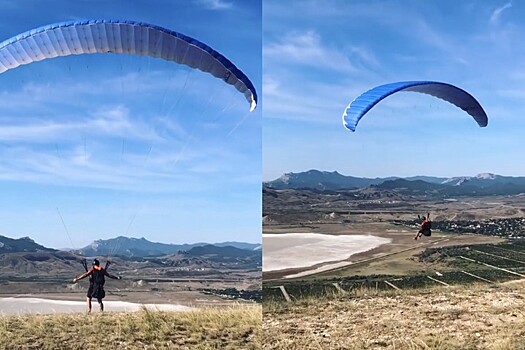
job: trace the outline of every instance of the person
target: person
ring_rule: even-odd
[[[73,279],[74,283],[85,278],[89,276],[90,283],[87,294],[87,300],[88,312],[90,313],[92,309],[92,298],[95,298],[99,304],[101,313],[104,311],[103,299],[105,296],[104,286],[105,282],[105,276],[114,279],[121,279],[121,277],[112,275],[108,273],[106,269],[102,268],[98,259],[93,260],[92,267],[83,274]]]
[[[423,235],[427,237],[431,237],[431,224],[430,215],[431,214],[427,213],[427,217],[423,216],[421,218],[418,214],[418,219],[421,220],[420,228],[415,237],[414,236],[415,241]]]

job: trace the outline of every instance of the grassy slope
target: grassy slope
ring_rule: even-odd
[[[240,306],[227,309],[209,309],[190,312],[152,312],[144,310],[136,313],[126,313],[62,314],[30,316],[0,316],[0,349],[261,349],[261,306]],[[106,334],[101,336],[96,334]]]
[[[357,295],[319,299],[312,298],[299,300],[292,303],[265,303],[263,309],[263,349],[452,349],[489,349],[496,350],[525,349],[525,282],[520,281],[491,286],[481,285],[459,286],[426,290],[394,291],[362,291]]]

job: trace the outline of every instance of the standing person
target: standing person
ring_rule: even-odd
[[[104,306],[102,300],[105,296],[104,286],[105,282],[105,276],[114,279],[121,279],[121,276],[114,276],[109,274],[106,269],[102,268],[98,259],[94,259],[92,266],[88,271],[81,275],[73,279],[74,283],[87,277],[90,276],[90,285],[88,289],[87,296],[87,300],[88,312],[91,312],[92,308],[92,304],[91,302],[92,298],[96,298],[99,304],[101,313],[104,309]]]
[[[418,219],[420,219],[421,220],[420,229],[414,238],[416,240],[422,236],[423,235],[427,237],[431,237],[431,224],[430,215],[431,214],[427,213],[427,217],[423,216],[421,218],[418,214]]]

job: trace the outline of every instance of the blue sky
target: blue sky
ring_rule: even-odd
[[[360,1],[324,0],[286,1],[270,0],[263,3],[263,93],[265,101],[263,124],[263,181],[273,180],[285,172],[297,172],[315,169],[339,172],[348,175],[372,177],[424,175],[447,176],[474,175],[484,172],[515,176],[525,176],[523,158],[525,119],[525,22],[525,3],[502,1]],[[342,127],[341,115],[347,104],[363,92],[377,85],[403,80],[433,80],[451,83],[468,91],[478,99],[488,115],[489,126],[481,129],[469,115],[452,105],[427,95],[406,92],[391,96],[372,109],[360,122],[354,134]]]
[[[148,57],[105,54],[61,57],[18,67],[0,75],[0,194],[0,235],[15,237],[29,236],[39,243],[51,247],[82,247],[97,239],[105,239],[122,235],[169,243],[238,241],[261,242],[261,105],[251,114],[244,96],[228,85],[210,75],[174,63]],[[223,0],[191,0],[35,1],[2,1],[0,17],[0,40],[5,40],[25,31],[48,24],[70,20],[107,18],[141,21],[162,26],[200,40],[226,56],[251,79],[260,95],[262,80],[261,1]]]

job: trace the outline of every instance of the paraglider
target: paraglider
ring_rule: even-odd
[[[420,226],[420,230],[419,230],[414,238],[414,240],[418,240],[417,239],[422,237],[422,235],[429,237],[431,236],[431,232],[432,224],[430,217],[430,213],[427,213],[427,214],[426,218],[423,214],[422,218],[419,214],[417,218],[421,221]]]
[[[355,131],[357,125],[361,118],[373,107],[387,97],[395,93],[402,91],[409,91],[427,94],[442,99],[455,105],[463,110],[473,117],[480,127],[485,127],[488,123],[488,119],[486,114],[480,104],[472,95],[456,86],[445,83],[430,81],[407,81],[405,82],[399,82],[391,83],[375,87],[359,96],[352,102],[348,105],[343,114],[343,125],[351,131]]]
[[[158,26],[145,23],[125,20],[77,20],[48,25],[25,32],[0,43],[0,73],[30,63],[60,56],[100,53],[112,53],[142,55],[161,58],[191,67],[210,74],[235,87],[239,92],[243,94],[250,105],[250,111],[254,110],[257,104],[257,95],[253,85],[246,75],[224,56],[207,45],[197,40],[177,32]]]
[[[106,268],[102,268],[98,259],[94,259],[91,268],[87,269],[87,265],[84,261],[84,267],[86,268],[86,272],[75,278],[73,280],[74,283],[87,277],[89,277],[90,285],[87,294],[87,301],[88,313],[90,313],[92,309],[92,298],[95,298],[99,304],[100,310],[102,313],[104,310],[103,299],[105,296],[104,283],[105,285],[105,276],[114,279],[120,280],[122,276],[115,276],[108,273],[107,270],[108,264],[106,264]]]

